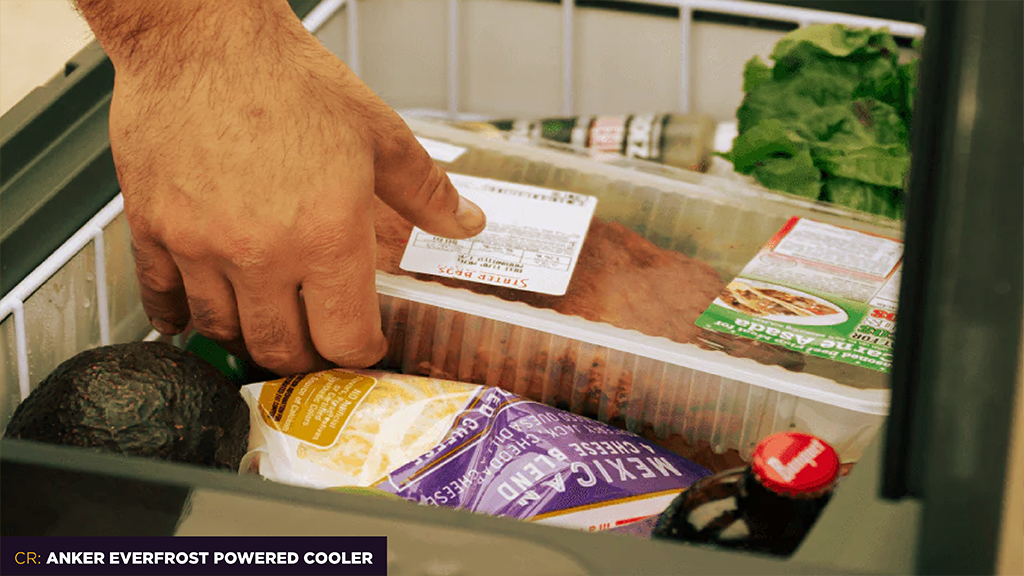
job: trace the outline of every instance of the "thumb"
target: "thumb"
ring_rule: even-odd
[[[471,237],[482,231],[486,223],[486,217],[480,208],[466,198],[462,198],[443,170],[432,160],[407,126],[397,117],[395,129],[380,135],[375,160],[375,189],[377,196],[413,224],[431,234],[448,238],[458,239]]]

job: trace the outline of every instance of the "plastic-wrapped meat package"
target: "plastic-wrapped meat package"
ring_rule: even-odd
[[[400,266],[413,226],[383,202],[376,203],[377,268],[381,271],[466,290],[590,320],[712,350],[796,371],[803,370],[809,359],[795,352],[751,340],[705,330],[694,325],[695,320],[726,286],[715,270],[701,261],[659,247],[623,225],[593,217],[566,294],[557,296],[404,271]],[[602,401],[607,407],[602,420],[618,426],[624,426],[623,407],[633,384],[631,373],[606,374],[605,357],[578,358],[572,351],[551,360],[545,350],[524,359],[506,355],[492,359],[493,349],[482,346],[467,359],[454,352],[445,355],[442,366],[425,360],[405,371],[439,378],[456,379],[480,384],[497,381],[501,387],[508,388],[514,374],[525,371],[529,380],[522,395],[538,401],[545,399],[557,407],[595,418]],[[668,437],[656,441],[670,443],[694,459],[719,469],[743,463],[734,451],[724,455],[711,452],[707,446],[686,447],[680,438]],[[431,313],[415,320],[419,334],[433,334],[437,319]],[[456,317],[450,328],[449,342],[462,342],[464,327],[463,317]],[[431,358],[432,339],[409,344],[423,348],[411,356],[418,358]],[[398,317],[398,332],[412,319]],[[382,368],[399,369],[385,360]],[[458,366],[472,365],[468,375]],[[499,378],[487,378],[497,369]],[[405,342],[401,333],[393,341]],[[602,385],[611,380],[616,386]]]

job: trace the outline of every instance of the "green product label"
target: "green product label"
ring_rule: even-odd
[[[699,327],[762,341],[806,354],[888,373],[891,368],[897,300],[903,245],[894,240],[800,218],[793,218],[725,289],[695,322]]]

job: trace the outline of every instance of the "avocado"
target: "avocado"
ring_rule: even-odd
[[[236,470],[247,449],[249,432],[249,410],[237,387],[213,366],[196,355],[160,342],[137,342],[100,347],[83,352],[61,364],[17,407],[6,429],[6,436],[48,443],[79,446],[110,452]]]

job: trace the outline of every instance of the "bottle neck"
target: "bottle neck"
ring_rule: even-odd
[[[812,494],[787,495],[776,492],[765,487],[756,477],[752,470],[747,468],[743,481],[744,501],[743,505],[755,531],[772,538],[775,544],[783,550],[793,551],[816,520],[821,511],[830,499],[832,492],[831,486]]]

